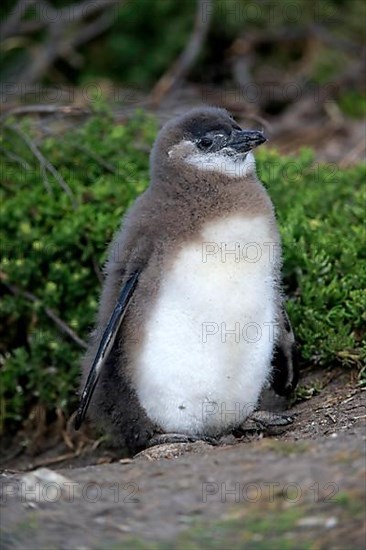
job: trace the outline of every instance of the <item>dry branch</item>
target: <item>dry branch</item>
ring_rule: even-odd
[[[212,16],[213,7],[212,0],[198,0],[194,28],[191,36],[184,50],[173,65],[160,79],[155,85],[150,96],[150,101],[152,105],[158,105],[165,96],[182,82],[195,62],[201,50],[208,32]]]
[[[21,25],[21,21],[23,16],[25,15],[29,8],[33,6],[36,2],[36,0],[30,0],[26,2],[23,0],[19,0],[5,21],[0,26],[0,35],[3,41],[10,36],[19,34],[19,29]]]
[[[80,338],[71,327],[70,327],[63,321],[59,317],[52,309],[48,307],[43,305],[40,299],[30,292],[21,289],[15,285],[11,284],[6,281],[7,277],[4,273],[0,272],[0,279],[6,288],[13,294],[22,296],[29,301],[40,305],[46,314],[55,324],[60,330],[60,331],[66,335],[77,344],[80,348],[86,349],[87,345],[85,341]]]
[[[112,25],[115,18],[112,8],[121,6],[123,0],[86,0],[58,9],[45,0],[29,1],[20,0],[0,28],[1,36],[3,41],[14,36],[23,36],[46,29],[47,35],[44,43],[38,45],[36,53],[27,69],[18,78],[18,83],[31,84],[40,80],[50,68],[57,58],[63,58],[72,65],[80,64],[81,57],[74,49],[94,38],[106,30]],[[22,19],[29,13],[30,7],[37,9],[38,18],[31,20]]]
[[[60,105],[27,105],[23,106],[20,106],[10,109],[3,114],[0,118],[0,123],[11,116],[20,116],[32,114],[61,114],[67,116],[79,116],[85,114],[89,114],[92,112],[88,109],[87,109],[71,105],[62,106]]]
[[[39,161],[42,172],[46,177],[46,179],[48,184],[48,180],[46,175],[47,171],[50,172],[70,199],[74,209],[78,208],[77,207],[77,203],[73,194],[70,188],[64,179],[49,160],[45,157],[32,139],[18,127],[14,125],[9,124],[5,124],[4,127],[12,131],[18,135],[26,144],[37,159]]]

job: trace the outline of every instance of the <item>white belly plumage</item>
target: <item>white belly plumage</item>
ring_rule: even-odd
[[[180,251],[172,268],[163,280],[146,329],[145,337],[134,366],[135,384],[139,400],[150,418],[166,431],[193,434],[213,434],[239,424],[253,411],[263,386],[268,378],[276,330],[275,319],[276,282],[274,278],[274,248],[268,220],[262,217],[244,219],[236,215],[228,220],[207,224],[202,234],[202,242],[190,243]]]

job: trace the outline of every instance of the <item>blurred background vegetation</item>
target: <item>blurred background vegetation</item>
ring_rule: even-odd
[[[62,427],[75,408],[80,358],[96,311],[106,246],[120,222],[122,214],[148,183],[148,151],[163,120],[196,104],[209,103],[227,107],[241,124],[264,128],[271,139],[270,146],[257,152],[259,172],[275,203],[285,247],[284,275],[291,317],[301,346],[301,365],[356,368],[363,379],[365,357],[365,235],[363,221],[365,201],[364,120],[366,106],[364,26],[366,3],[361,0],[211,0],[47,1],[3,1],[1,7],[2,94],[1,195],[2,206],[0,287],[1,291],[1,431],[13,435],[21,429],[26,441],[58,422]]]
[[[76,1],[3,0],[1,8],[2,24],[2,68],[0,74],[8,101],[16,97],[17,92],[32,101],[31,85],[80,86],[89,82],[129,87],[147,93],[172,66],[193,35],[197,40],[192,46],[194,53],[187,75],[191,84],[243,90],[246,85],[293,84],[293,93],[281,94],[281,90],[253,95],[248,92],[244,99],[249,103],[251,98],[266,114],[276,114],[298,99],[299,93],[294,91],[297,85],[303,94],[314,85],[325,86],[323,92],[336,99],[344,112],[358,116],[365,112],[364,80],[365,68],[364,22],[366,18],[366,4],[361,0],[186,0],[178,3],[174,0],[82,0]]]

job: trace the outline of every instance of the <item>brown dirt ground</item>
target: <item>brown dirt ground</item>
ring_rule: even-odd
[[[294,415],[294,423],[281,434],[269,436],[254,430],[239,440],[228,439],[226,443],[216,448],[202,442],[159,446],[139,454],[133,459],[121,458],[102,443],[95,450],[90,443],[74,458],[60,460],[69,450],[64,444],[35,457],[25,454],[3,460],[1,509],[2,523],[2,548],[76,549],[161,548],[184,548],[327,549],[365,548],[365,507],[364,494],[365,454],[365,392],[359,387],[355,373],[334,369],[326,371],[304,371],[301,380],[302,394],[308,398],[292,405],[288,412]],[[52,470],[41,471],[34,487],[24,470],[46,466]],[[65,477],[52,478],[55,473]]]

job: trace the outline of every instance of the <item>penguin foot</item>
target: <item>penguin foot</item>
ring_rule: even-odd
[[[263,432],[269,435],[278,435],[287,429],[287,427],[293,423],[294,419],[293,417],[284,413],[276,413],[269,411],[264,411],[258,410],[253,413],[237,430],[242,433],[255,431]]]
[[[149,440],[148,447],[167,444],[186,443],[193,443],[198,441],[202,441],[209,444],[213,445],[217,445],[219,443],[216,439],[204,436],[197,436],[184,434],[174,433],[167,433],[165,434],[158,434],[154,436]]]

